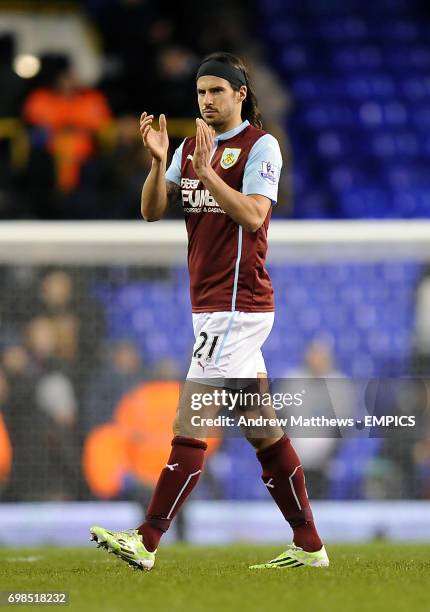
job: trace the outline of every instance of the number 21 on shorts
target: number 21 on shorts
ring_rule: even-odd
[[[199,334],[194,345],[193,355],[193,359],[202,359],[207,362],[211,362],[219,339],[219,335],[213,335],[203,331],[199,333]]]

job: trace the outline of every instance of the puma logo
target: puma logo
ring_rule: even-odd
[[[166,466],[165,467],[172,471],[174,471],[174,468],[178,466],[180,464],[176,463],[174,464],[170,464],[172,465],[166,464]]]
[[[271,488],[275,488],[273,483],[272,485],[272,482],[273,478],[270,478],[268,482],[264,484],[267,486],[265,487]]]

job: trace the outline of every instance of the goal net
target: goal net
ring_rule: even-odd
[[[186,259],[186,234],[183,222],[165,221],[158,223],[4,223],[0,228],[0,411],[0,498],[6,501],[132,499],[146,503],[168,451],[179,386],[188,369],[193,342]],[[303,458],[310,496],[323,499],[421,499],[430,497],[430,414],[427,404],[426,376],[430,370],[430,225],[426,222],[277,222],[270,227],[268,266],[274,286],[276,303],[275,325],[263,349],[269,376],[279,379],[317,377],[356,381],[416,381],[414,385],[389,386],[390,399],[399,414],[417,418],[412,433],[400,428],[392,435],[297,437],[296,444]],[[210,441],[206,475],[195,494],[202,499],[267,499],[253,451],[242,438],[221,435]],[[318,395],[312,407],[319,413]]]

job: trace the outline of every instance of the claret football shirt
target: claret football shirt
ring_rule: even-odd
[[[265,264],[267,249],[267,234],[271,213],[271,208],[262,226],[254,233],[247,232],[227,215],[195,174],[192,163],[195,141],[195,137],[185,139],[175,152],[171,164],[166,173],[166,179],[181,186],[182,204],[188,236],[188,263],[190,278],[190,292],[193,312],[241,311],[246,312],[266,312],[274,310],[273,289]],[[241,125],[225,133],[216,136],[210,163],[219,176],[232,188],[247,195],[254,194],[266,196],[276,205],[279,176],[283,164],[278,142],[273,136],[250,125],[248,121],[244,121]]]

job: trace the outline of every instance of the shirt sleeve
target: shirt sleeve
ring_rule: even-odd
[[[266,134],[258,139],[250,151],[247,162],[245,166],[242,188],[242,192],[246,195],[255,194],[266,196],[271,200],[273,205],[277,202],[279,178],[282,166],[282,158],[278,142],[271,134]]]
[[[181,172],[182,154],[183,146],[185,141],[183,141],[180,146],[176,149],[172,158],[171,163],[169,167],[166,171],[165,178],[170,181],[179,185],[180,187],[181,181]]]

